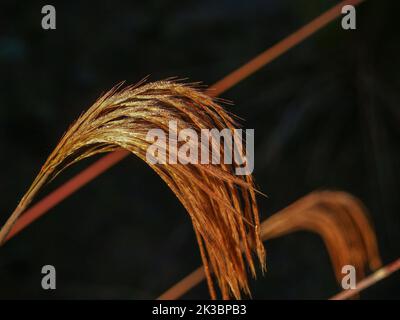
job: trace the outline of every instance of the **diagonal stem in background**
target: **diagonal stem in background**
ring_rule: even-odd
[[[396,271],[400,270],[400,257],[398,259],[391,263],[379,269],[369,276],[358,282],[355,289],[345,290],[330,298],[330,300],[345,300],[350,298],[354,296],[365,289],[369,287],[386,278]]]

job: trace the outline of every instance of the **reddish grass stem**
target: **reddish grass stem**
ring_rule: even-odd
[[[341,292],[330,298],[330,300],[345,300],[350,298],[371,286],[384,279],[388,277],[393,273],[400,270],[400,258],[391,263],[379,269],[375,272],[370,275],[359,282],[356,289],[352,290],[345,290]],[[203,281],[205,276],[203,268],[200,267],[194,271],[165,292],[156,299],[163,300],[176,299],[184,295],[189,290],[197,285]]]

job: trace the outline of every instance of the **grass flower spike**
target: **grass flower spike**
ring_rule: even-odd
[[[242,291],[249,294],[247,275],[248,267],[255,276],[255,264],[253,260],[253,251],[264,268],[265,254],[260,235],[258,212],[253,181],[251,175],[236,177],[233,164],[153,164],[146,160],[146,151],[150,144],[145,135],[152,129],[160,129],[168,131],[168,124],[172,119],[178,123],[178,128],[190,128],[198,132],[202,129],[235,129],[237,125],[231,116],[213,99],[193,86],[166,80],[123,88],[117,87],[106,93],[73,123],[48,158],[34,181],[0,232],[0,243],[4,240],[18,218],[29,205],[42,187],[69,166],[83,159],[94,155],[113,151],[120,148],[124,148],[148,163],[151,167],[166,183],[186,209],[192,221],[202,257],[211,297],[217,298],[211,274],[214,273],[223,298],[235,297],[240,299]],[[212,145],[219,149],[223,158],[224,147]]]

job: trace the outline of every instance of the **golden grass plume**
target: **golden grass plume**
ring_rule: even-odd
[[[114,151],[119,148],[126,149],[148,163],[155,172],[164,180],[186,209],[191,218],[199,246],[211,297],[217,296],[213,283],[210,269],[214,272],[223,298],[233,297],[240,298],[242,290],[249,295],[247,266],[255,276],[255,266],[251,252],[255,251],[262,266],[265,266],[265,252],[260,236],[258,212],[253,181],[251,176],[235,176],[234,165],[221,163],[217,165],[193,164],[151,164],[146,159],[146,151],[150,144],[145,138],[150,129],[162,129],[167,133],[169,120],[177,120],[178,129],[191,128],[198,132],[202,129],[234,129],[237,125],[231,116],[212,98],[198,90],[194,86],[167,80],[122,88],[118,86],[105,94],[74,122],[61,139],[42,167],[39,173],[13,213],[0,231],[0,243],[2,243],[18,218],[29,205],[42,187],[69,166],[83,159],[97,154]],[[221,145],[221,159],[225,151]]]

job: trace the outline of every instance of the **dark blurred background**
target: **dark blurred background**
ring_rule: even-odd
[[[122,80],[133,84],[149,74],[151,81],[173,76],[184,77],[210,85],[332,6],[338,1],[297,0],[147,1],[87,1],[43,2],[2,0],[0,6],[0,221],[3,224],[69,124],[103,92]],[[357,31],[344,31],[338,19],[309,39],[221,96],[236,103],[231,110],[244,119],[243,126],[256,129],[255,178],[258,186],[269,198],[258,197],[262,218],[267,217],[302,196],[316,189],[335,189],[348,191],[360,198],[368,208],[375,226],[384,263],[389,263],[400,255],[400,185],[399,30],[400,3],[396,1],[367,1],[357,8]],[[131,156],[64,201],[0,249],[0,298],[132,298],[136,299],[155,298],[201,263],[191,223],[185,211],[173,194],[143,162]],[[254,299],[325,299],[339,291],[326,249],[318,236],[303,231],[266,243],[268,273],[251,284]],[[396,274],[362,293],[361,297],[367,299],[400,298],[400,275]],[[41,266],[53,264],[57,271],[57,291],[44,291],[41,287]],[[52,3],[57,9],[57,30],[46,31],[41,28],[41,7]],[[96,159],[90,159],[77,164],[60,176],[42,192],[42,197]],[[184,298],[209,298],[204,283],[187,294]]]

